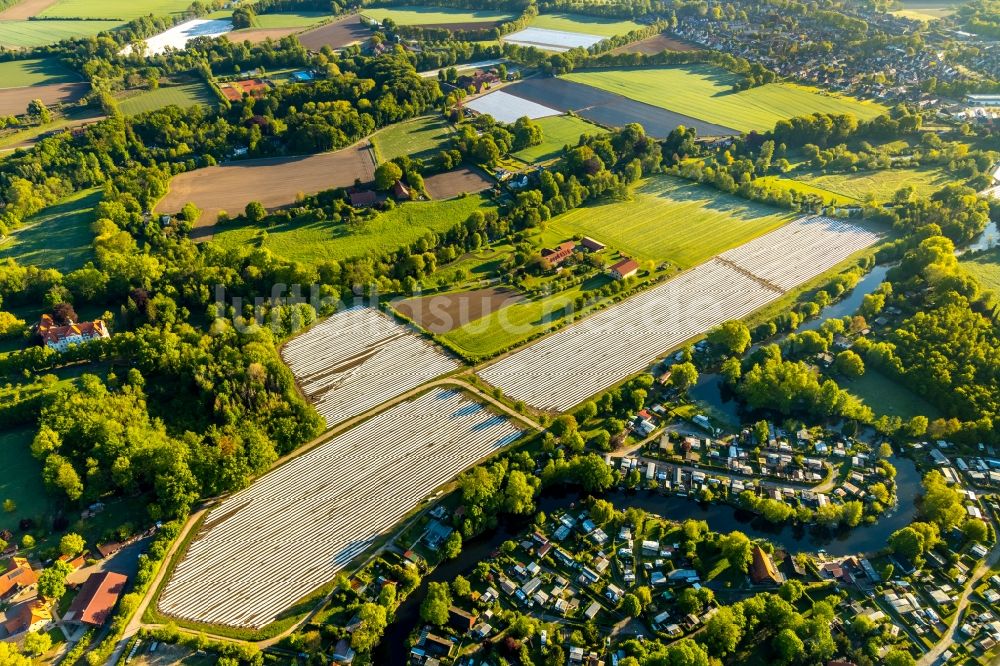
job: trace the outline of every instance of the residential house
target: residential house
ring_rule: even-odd
[[[471,630],[475,626],[476,620],[475,616],[460,608],[452,606],[448,609],[448,626],[453,629],[461,635],[463,635]]]
[[[368,190],[360,190],[352,188],[348,192],[348,194],[351,206],[355,208],[369,208],[378,205],[378,197],[375,192]]]
[[[634,260],[629,258],[626,258],[611,266],[610,273],[613,278],[617,280],[624,280],[635,275],[639,269],[638,263]]]
[[[555,248],[544,248],[541,252],[541,257],[547,261],[552,266],[556,266],[560,264],[572,255],[577,245],[573,241],[568,241],[562,243]]]
[[[753,583],[759,585],[781,585],[784,581],[784,577],[776,569],[770,557],[759,545],[755,545],[752,554],[752,562],[750,570],[750,576]]]
[[[13,557],[6,571],[0,579],[0,601],[24,589],[34,586],[37,582],[37,575],[27,560],[21,557]]]
[[[60,352],[66,351],[70,345],[83,343],[96,339],[105,339],[110,338],[110,334],[103,320],[96,320],[92,322],[69,323],[63,326],[57,326],[50,315],[44,313],[36,327],[36,332],[46,346]]]
[[[44,627],[52,621],[51,610],[43,600],[35,598],[7,611],[4,627],[9,637],[20,633],[37,631]]]
[[[124,575],[109,571],[92,574],[84,583],[63,618],[64,621],[98,627],[102,626],[110,616],[119,598],[123,593],[128,578]]]
[[[398,200],[408,200],[411,198],[411,194],[410,190],[401,180],[397,180],[392,187],[393,196]]]
[[[332,659],[335,663],[342,664],[351,664],[353,661],[355,656],[355,652],[350,645],[350,640],[342,639],[337,642],[332,655]]]

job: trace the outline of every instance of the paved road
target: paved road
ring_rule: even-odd
[[[271,470],[310,450],[373,416],[432,388],[449,386],[463,389],[473,394],[479,400],[485,402],[519,423],[537,432],[543,431],[542,426],[527,416],[519,413],[459,377],[446,377],[422,385],[368,411],[333,427],[311,441],[279,459],[272,465]],[[128,642],[143,628],[154,628],[161,625],[143,623],[142,618],[158,589],[180,545],[197,522],[220,498],[212,498],[190,515],[170,548],[164,561],[132,617],[114,651],[105,666],[112,666],[118,662]],[[302,620],[275,637],[254,643],[263,650],[272,646],[307,622],[318,609],[329,599],[329,594],[309,613]],[[214,640],[237,642],[247,642],[211,635]],[[181,629],[183,633],[195,634],[200,633]],[[378,555],[378,550],[370,556]]]

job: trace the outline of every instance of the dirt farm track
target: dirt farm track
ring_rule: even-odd
[[[181,174],[171,180],[168,193],[157,205],[156,212],[175,214],[188,202],[192,202],[202,210],[202,215],[191,237],[199,239],[211,238],[220,210],[235,215],[242,212],[249,201],[259,201],[270,210],[294,203],[297,193],[311,194],[322,190],[353,185],[356,178],[368,183],[374,176],[374,165],[371,148],[366,140],[338,151],[306,156],[270,158],[233,162],[228,164],[203,168]]]

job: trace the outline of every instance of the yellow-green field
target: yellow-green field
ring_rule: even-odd
[[[589,236],[625,254],[642,260],[669,261],[684,268],[698,264],[721,252],[781,226],[793,218],[792,214],[758,204],[671,176],[656,176],[645,180],[635,189],[633,200],[577,208],[548,221],[544,238],[551,244],[577,236]]]
[[[428,25],[462,23],[498,23],[513,17],[509,12],[489,10],[471,10],[430,6],[409,6],[405,7],[367,7],[363,9],[362,15],[380,22],[387,18],[391,19],[398,25]]]
[[[442,116],[425,116],[386,127],[375,134],[372,139],[378,162],[385,162],[404,155],[414,158],[428,158],[438,151],[448,148],[452,131],[450,124]]]
[[[894,193],[905,186],[913,186],[918,195],[927,196],[948,184],[958,182],[939,167],[918,167],[914,168],[890,169],[867,172],[825,174],[792,173],[789,177],[808,185],[863,202],[870,194],[880,201],[886,201],[892,198]]]
[[[633,21],[566,13],[546,13],[538,16],[530,22],[529,27],[572,32],[576,32],[607,37],[626,34],[643,26]]]
[[[529,147],[512,154],[516,158],[529,163],[540,163],[559,157],[565,145],[576,146],[582,134],[601,134],[607,132],[602,128],[581,118],[565,115],[563,116],[553,116],[541,118],[533,121],[543,129],[543,140],[541,144]]]
[[[0,21],[0,46],[10,49],[29,48],[55,43],[65,39],[94,36],[101,32],[113,29],[123,24],[119,21],[48,20],[43,21],[21,20]]]
[[[628,98],[708,122],[743,131],[765,131],[771,129],[778,120],[815,113],[852,113],[861,119],[870,119],[887,111],[880,105],[789,83],[774,83],[734,92],[732,87],[740,77],[710,64],[687,66],[607,69],[580,71],[564,75],[566,79],[621,95]]]
[[[753,182],[773,188],[794,192],[805,195],[819,196],[826,205],[851,205],[859,202],[856,198],[839,193],[796,179],[774,176],[767,176],[758,179]]]
[[[978,254],[971,258],[962,257],[959,264],[975,277],[984,288],[1000,292],[1000,247],[984,253]]]
[[[192,4],[187,0],[58,0],[55,4],[43,10],[38,16],[48,18],[71,19],[94,19],[128,21],[146,15],[167,16],[184,11]]]
[[[175,85],[165,86],[131,95],[120,101],[119,106],[124,115],[129,116],[156,110],[172,105],[184,108],[201,104],[211,104],[217,102],[217,98],[213,94],[206,83],[199,81]]]

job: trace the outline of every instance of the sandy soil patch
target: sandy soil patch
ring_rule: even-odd
[[[358,15],[351,15],[338,20],[299,34],[299,40],[302,45],[311,50],[319,51],[324,45],[334,49],[342,48],[363,41],[372,35],[372,30],[361,23]]]
[[[368,142],[364,141],[342,150],[308,156],[271,158],[242,161],[199,169],[178,175],[171,180],[168,194],[156,206],[157,212],[176,213],[188,202],[194,202],[203,212],[192,238],[210,239],[220,211],[225,211],[234,216],[242,212],[249,201],[260,201],[267,209],[274,209],[294,203],[297,193],[309,194],[328,189],[353,185],[356,178],[368,183],[374,176],[374,166]]]
[[[27,20],[41,13],[41,12],[55,4],[59,0],[22,0],[22,1],[8,8],[0,13],[0,20]]]
[[[30,86],[18,88],[0,89],[0,115],[20,115],[25,113],[29,102],[35,99],[40,99],[47,105],[71,103],[77,101],[89,91],[89,84],[84,82],[77,82]]]
[[[242,43],[247,40],[253,44],[262,43],[269,38],[276,41],[300,31],[303,28],[296,28],[275,28],[247,29],[229,33],[225,36],[232,42],[237,43]]]
[[[514,290],[506,288],[486,288],[464,292],[441,294],[406,299],[393,304],[395,309],[431,333],[442,334],[488,315],[510,305],[523,301],[523,295]]]
[[[424,182],[427,191],[434,199],[447,199],[465,193],[479,193],[491,187],[492,181],[479,170],[472,168],[462,168],[455,170],[427,177]]]

